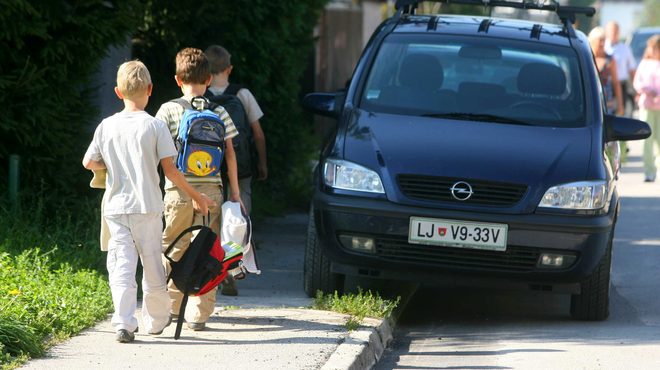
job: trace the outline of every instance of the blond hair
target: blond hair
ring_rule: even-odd
[[[152,84],[150,74],[146,66],[138,60],[126,62],[119,67],[117,74],[117,86],[124,99],[131,99],[143,96],[147,94],[148,87]]]
[[[592,40],[605,38],[605,31],[602,27],[598,26],[600,27],[596,27],[591,30],[588,36],[588,40],[591,42]]]
[[[180,79],[183,84],[205,84],[211,74],[209,61],[205,54],[199,49],[189,47],[182,50],[176,55],[176,74]]]
[[[212,45],[207,48],[204,53],[205,53],[210,63],[210,70],[212,74],[217,74],[223,72],[228,69],[231,65],[231,55],[224,47],[217,45]]]
[[[647,42],[647,46],[644,53],[643,59],[652,59],[653,57],[652,48],[656,48],[660,49],[660,35],[657,35],[657,34],[650,37]]]

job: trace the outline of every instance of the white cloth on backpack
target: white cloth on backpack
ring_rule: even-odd
[[[243,265],[249,273],[260,274],[261,272],[259,268],[257,259],[256,252],[252,246],[252,237],[251,222],[248,216],[244,216],[241,211],[240,203],[227,201],[222,206],[222,213],[221,242],[223,245],[231,241],[236,243],[244,247],[243,258]]]

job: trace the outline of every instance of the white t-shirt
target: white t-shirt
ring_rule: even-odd
[[[608,39],[605,43],[605,52],[610,55],[612,55],[616,62],[617,66],[617,74],[619,82],[625,81],[630,78],[630,72],[636,70],[637,66],[632,51],[629,46],[621,42],[617,42],[613,47]]]
[[[138,112],[121,112],[105,119],[98,126],[95,132],[93,140],[85,154],[86,158],[97,161],[103,160],[108,170],[106,181],[104,215],[133,214],[143,214],[164,211],[163,195],[159,186],[159,176],[157,170],[157,166],[161,159],[178,155],[176,150],[167,125],[143,111]]]
[[[237,96],[242,103],[245,109],[247,114],[248,120],[250,124],[260,119],[264,115],[252,93],[246,88],[243,88],[238,91]],[[207,89],[216,95],[223,94],[228,86],[224,87],[210,87]]]

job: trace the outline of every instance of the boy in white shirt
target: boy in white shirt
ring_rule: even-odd
[[[183,175],[174,165],[173,158],[177,153],[167,125],[144,111],[153,87],[147,68],[140,61],[131,61],[121,65],[118,71],[116,93],[126,106],[124,110],[102,121],[97,128],[83,160],[84,167],[91,170],[107,169],[104,214],[111,236],[108,248],[107,265],[115,312],[111,321],[118,342],[126,343],[134,340],[138,320],[134,317],[137,301],[137,285],[135,278],[139,256],[144,269],[143,285],[143,320],[148,334],[159,335],[171,322],[170,314],[171,304],[167,290],[165,269],[162,263],[162,217],[164,209],[163,195],[159,187],[158,162],[162,165],[165,176],[193,198],[194,207],[206,214],[209,206],[216,205],[205,195],[200,193],[187,183]]]

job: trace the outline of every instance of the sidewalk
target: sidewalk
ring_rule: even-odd
[[[134,343],[124,344],[117,343],[108,319],[48,351],[47,357],[30,361],[20,369],[34,370],[57,369],[173,369],[211,368],[260,370],[265,369],[362,369],[370,366],[375,356],[374,349],[382,353],[382,341],[387,342],[391,337],[388,324],[382,328],[382,334],[371,329],[359,329],[349,335],[343,325],[346,316],[338,313],[300,309],[311,305],[311,301],[303,292],[303,260],[306,237],[307,215],[292,215],[282,218],[270,219],[256,226],[255,237],[259,245],[258,254],[262,275],[250,275],[244,280],[238,282],[239,297],[227,297],[218,293],[215,313],[210,318],[204,331],[194,332],[184,327],[179,341],[173,339],[175,325],[170,325],[161,336],[151,336],[142,331],[137,332]],[[384,321],[371,319],[364,323],[377,328]],[[137,316],[142,329],[141,315],[138,311]]]

